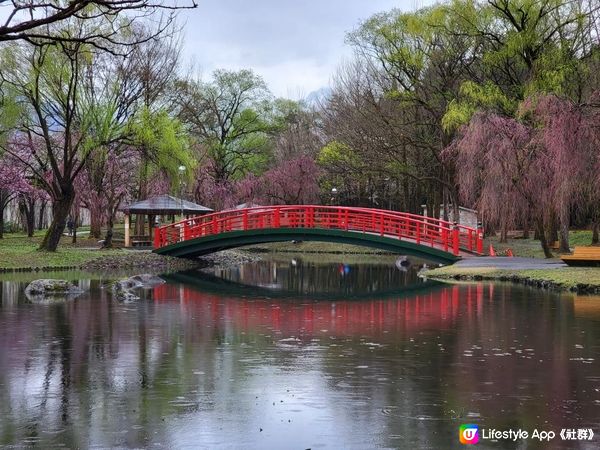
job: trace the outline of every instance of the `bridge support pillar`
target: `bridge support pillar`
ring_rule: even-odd
[[[457,256],[459,255],[459,230],[458,223],[455,222],[453,228],[453,254]]]

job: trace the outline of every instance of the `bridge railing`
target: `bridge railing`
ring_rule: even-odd
[[[439,248],[457,255],[461,250],[473,253],[482,253],[482,231],[477,229],[434,218],[401,212],[365,208],[310,205],[265,206],[235,210],[228,210],[188,219],[172,224],[165,225],[155,230],[154,247],[158,248],[195,238],[209,236],[227,232],[277,228],[309,228],[334,229],[373,234],[400,239],[410,240],[418,244]]]

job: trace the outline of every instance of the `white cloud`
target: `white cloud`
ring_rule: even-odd
[[[361,22],[377,12],[386,11],[396,7],[411,9],[415,6],[415,0],[306,0],[302,1],[282,0],[200,0],[198,9],[186,13],[184,57],[195,62],[207,74],[218,68],[233,69],[250,68],[263,77],[275,95],[296,98],[327,85],[340,61],[351,52],[344,42],[346,33],[356,28]]]

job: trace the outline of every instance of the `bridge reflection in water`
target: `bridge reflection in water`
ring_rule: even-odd
[[[361,300],[344,293],[333,300],[318,300],[300,295],[268,298],[251,290],[247,296],[205,291],[195,285],[171,281],[146,292],[148,297],[130,305],[113,300],[104,280],[90,280],[90,289],[75,301],[51,305],[31,305],[22,294],[27,282],[0,282],[0,362],[0,447],[72,448],[289,448],[291,443],[300,448],[456,448],[458,425],[472,422],[499,429],[537,426],[555,430],[565,427],[600,427],[598,383],[600,335],[597,300],[503,284],[494,285],[422,286],[430,291],[417,289],[364,296]]]
[[[309,339],[315,336],[382,336],[389,333],[396,339],[398,331],[411,332],[429,329],[442,330],[450,328],[459,315],[463,313],[470,317],[481,312],[484,295],[483,284],[465,286],[460,292],[459,286],[429,288],[421,294],[410,292],[395,297],[352,300],[319,301],[264,298],[229,298],[221,294],[208,293],[187,285],[164,284],[153,288],[152,297],[156,303],[179,303],[182,317],[191,322],[205,321],[216,327],[226,324],[237,331],[247,333],[264,328],[288,336]],[[485,288],[490,290],[488,298],[492,298],[492,285]]]

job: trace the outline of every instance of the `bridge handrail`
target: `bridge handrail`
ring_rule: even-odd
[[[462,250],[474,253],[482,253],[482,230],[430,217],[420,216],[415,214],[388,210],[354,207],[311,205],[277,205],[275,206],[260,206],[242,209],[232,209],[186,219],[159,227],[155,231],[154,247],[157,248],[194,238],[218,234],[224,232],[271,228],[316,228],[345,230],[414,240],[418,244],[440,246],[446,251],[450,251],[456,255]]]
[[[301,208],[309,206],[315,208],[338,210],[344,210],[351,209],[355,211],[363,211],[367,213],[383,213],[386,217],[393,216],[399,216],[413,219],[427,225],[436,224],[445,227],[449,230],[453,229],[456,225],[459,229],[470,230],[476,230],[475,228],[437,218],[405,212],[390,210],[361,207],[327,206],[323,205],[280,205],[276,206],[262,206],[240,209],[232,209],[224,210],[201,217],[207,217],[214,214],[221,215],[227,213],[238,213],[244,210],[262,212],[270,208]]]

